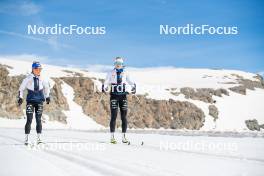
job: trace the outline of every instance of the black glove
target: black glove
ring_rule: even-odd
[[[47,97],[46,99],[46,103],[49,104],[50,102],[50,97]]]
[[[21,98],[19,98],[17,102],[20,107],[23,102],[23,99]]]
[[[106,92],[104,88],[104,83],[102,86],[102,93],[105,93]]]
[[[132,89],[131,88],[131,93],[134,94],[136,94],[136,85],[135,83]]]

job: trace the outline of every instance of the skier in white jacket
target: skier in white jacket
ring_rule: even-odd
[[[27,102],[26,109],[26,113],[27,119],[25,127],[25,145],[29,145],[29,135],[30,133],[34,110],[35,112],[36,123],[37,139],[37,143],[41,143],[42,142],[41,138],[42,128],[41,118],[43,110],[43,103],[45,100],[48,105],[50,102],[50,87],[48,81],[43,78],[40,74],[42,69],[41,64],[38,62],[33,62],[32,67],[32,73],[27,76],[23,81],[19,89],[19,94],[18,103],[19,107],[23,102],[23,93],[25,89],[28,91],[26,101]]]
[[[116,124],[116,120],[118,112],[118,106],[120,109],[122,125],[122,141],[123,143],[127,143],[129,142],[126,137],[127,125],[127,117],[126,119],[127,113],[128,104],[127,101],[127,95],[130,88],[131,92],[131,93],[135,94],[136,92],[136,86],[135,82],[131,80],[129,75],[127,71],[124,69],[123,60],[121,57],[116,57],[114,64],[115,68],[109,73],[108,73],[104,83],[102,86],[102,92],[104,92],[108,90],[110,90],[110,105],[111,113],[110,126],[111,138],[110,142],[115,144],[116,143],[117,143],[114,137],[115,128]]]

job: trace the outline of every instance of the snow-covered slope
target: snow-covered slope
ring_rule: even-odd
[[[201,69],[189,69],[179,68],[166,67],[162,68],[128,68],[132,78],[136,81],[138,90],[137,93],[140,94],[147,95],[148,98],[169,100],[170,99],[191,102],[203,110],[206,116],[206,120],[202,130],[246,130],[245,120],[252,119],[257,119],[260,124],[264,124],[264,110],[262,107],[264,96],[264,89],[247,90],[247,95],[244,95],[229,91],[229,96],[224,95],[222,97],[212,96],[216,101],[216,105],[219,111],[219,116],[217,120],[213,122],[213,118],[209,114],[208,108],[209,104],[198,100],[186,99],[183,94],[179,93],[180,88],[186,87],[197,88],[211,88],[215,89],[219,88],[223,88],[227,89],[238,85],[237,76],[254,81],[257,81],[255,74],[234,70],[223,70]],[[93,71],[76,68],[53,66],[44,64],[43,74],[49,77],[54,77],[71,76],[77,72],[85,76],[92,77],[97,84],[99,83],[96,79],[105,78],[105,73],[100,71],[100,69]],[[31,70],[31,62],[15,60],[9,58],[0,57],[0,64],[4,64],[13,67],[9,69],[10,75],[14,75],[25,74]],[[76,112],[80,112],[72,100],[72,96],[68,96],[68,103],[72,105],[72,112],[65,113],[70,117]],[[64,94],[72,95],[72,91],[65,83],[64,90]],[[169,90],[172,88],[180,94],[174,96]],[[79,121],[83,115],[79,114],[80,118],[77,122],[72,122],[72,124],[83,124],[83,122]],[[95,129],[100,126],[91,121],[89,128],[94,125]]]
[[[73,101],[74,97],[74,92],[72,88],[73,87],[71,87],[65,83],[63,83],[62,90],[62,91],[67,99],[67,101],[69,105],[69,111],[64,111],[64,112],[67,117],[67,126],[71,129],[103,129],[103,126],[102,126],[98,124],[89,117],[84,114],[82,110],[82,109],[83,108]]]

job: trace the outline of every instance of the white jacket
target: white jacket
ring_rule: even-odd
[[[25,89],[32,91],[34,91],[34,79],[35,75],[31,73],[31,74],[28,75],[23,81],[19,88],[19,97],[22,98],[23,98],[23,93]],[[46,80],[41,76],[36,76],[39,80],[39,90],[37,91],[42,91],[42,89],[45,97],[45,98],[49,97],[50,91],[50,86],[48,80]]]
[[[117,84],[117,76],[116,69],[113,69],[112,71],[107,74],[104,84],[103,84],[105,89],[106,89],[113,84]],[[120,84],[126,84],[128,86],[134,86],[135,84],[135,82],[130,78],[129,73],[125,70],[121,73],[122,79],[122,83]]]

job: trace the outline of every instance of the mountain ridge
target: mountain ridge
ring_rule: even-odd
[[[130,128],[152,128],[204,130],[247,130],[249,125],[244,121],[256,119],[260,123],[264,123],[264,113],[261,107],[261,102],[264,95],[264,87],[263,78],[259,75],[240,71],[230,70],[216,70],[204,69],[161,68],[157,69],[134,69],[128,71],[138,84],[138,89],[137,98],[129,95],[128,98],[130,106],[128,118]],[[47,121],[56,121],[63,123],[67,126],[67,117],[64,112],[69,110],[68,102],[66,95],[62,92],[63,86],[68,85],[73,89],[74,93],[73,101],[81,107],[85,117],[93,120],[98,124],[107,127],[109,122],[109,101],[107,96],[101,96],[100,89],[105,73],[97,72],[91,72],[87,70],[54,66],[44,64],[43,74],[50,78],[52,89],[52,98],[53,102],[52,106],[46,106],[44,114],[49,117]],[[0,117],[18,119],[23,116],[23,110],[16,109],[16,91],[22,79],[30,70],[31,62],[11,60],[0,58],[2,80],[0,80],[2,98],[1,101],[11,105],[9,109],[2,105],[0,108],[0,112],[6,112],[0,114]],[[15,86],[11,86],[12,98],[12,102],[7,102],[7,98],[2,93],[8,89],[3,90],[3,84],[11,85],[12,79],[15,79]],[[244,109],[242,114],[239,106],[244,106],[249,109]],[[235,98],[240,100],[240,102],[231,100]],[[230,114],[234,116],[244,116],[242,117],[230,117]],[[168,75],[166,78],[162,79],[163,75]],[[227,105],[232,105],[229,110]],[[118,120],[118,127],[120,124],[120,120]],[[15,115],[9,111],[17,113]],[[137,102],[139,97],[140,103]],[[252,108],[254,112],[250,112]],[[231,125],[228,125],[230,120]],[[247,102],[249,98],[250,102]]]

